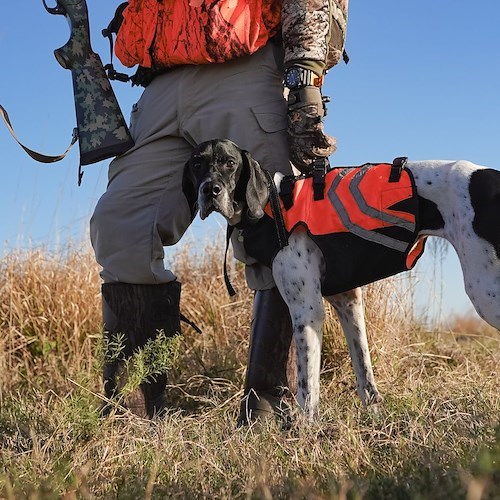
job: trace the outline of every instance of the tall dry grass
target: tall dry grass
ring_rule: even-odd
[[[407,282],[398,278],[375,283],[364,290],[371,351],[379,388],[385,399],[380,415],[364,411],[356,394],[353,372],[343,336],[331,310],[327,308],[322,365],[321,416],[319,423],[307,428],[296,411],[293,429],[285,433],[272,424],[259,429],[235,428],[247,352],[252,296],[246,288],[241,267],[237,265],[231,278],[239,293],[233,300],[227,295],[221,273],[222,247],[216,244],[197,256],[186,250],[173,257],[173,265],[183,285],[181,311],[203,329],[202,336],[186,327],[175,364],[170,374],[169,395],[171,410],[165,420],[149,422],[127,413],[100,420],[97,411],[101,387],[99,362],[100,308],[98,269],[89,253],[71,249],[55,256],[44,250],[6,255],[0,262],[0,497],[9,498],[384,498],[494,498],[500,496],[499,375],[499,333],[478,323],[451,330],[428,331],[414,319]]]

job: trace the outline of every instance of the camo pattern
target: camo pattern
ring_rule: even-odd
[[[71,26],[71,35],[68,43],[54,52],[57,60],[63,68],[68,69],[72,72],[81,164],[86,165],[123,153],[133,146],[133,141],[99,56],[93,52],[91,46],[87,6],[85,0],[57,0],[57,7],[46,9],[52,14],[64,14]]]
[[[348,5],[348,0],[306,0],[302,1],[290,0],[283,0],[282,7],[282,30],[285,53],[285,66],[288,67],[301,61],[317,61],[321,70],[326,71],[338,63],[342,56],[346,33]]]
[[[291,163],[301,172],[305,174],[310,173],[315,159],[320,158],[327,158],[336,151],[336,139],[324,132],[323,121],[325,111],[320,89],[316,87],[305,87],[298,90],[290,91],[288,98],[288,126],[287,130]]]

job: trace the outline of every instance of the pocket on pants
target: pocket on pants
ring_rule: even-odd
[[[135,138],[136,136],[135,130],[139,119],[142,108],[140,107],[139,103],[135,103],[132,107],[130,115],[129,125],[129,129],[132,136],[133,137]]]
[[[258,155],[254,153],[255,159],[267,170],[272,174],[276,172],[280,172],[287,175],[292,173],[289,157],[289,150],[287,132],[287,105],[284,99],[280,99],[250,107],[251,111],[260,132],[260,145],[258,149]]]
[[[164,246],[170,246],[175,244],[179,241],[190,225],[193,219],[192,212],[185,195],[181,189],[177,194],[177,196],[173,196],[172,191],[168,190],[163,194],[158,207],[155,223],[157,231],[161,241]]]
[[[287,126],[287,105],[284,98],[255,106],[251,108],[253,114],[262,130],[268,133],[272,133],[286,130]]]

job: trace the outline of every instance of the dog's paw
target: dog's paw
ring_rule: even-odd
[[[383,401],[383,397],[379,393],[374,387],[368,387],[362,392],[362,396],[361,398],[364,405],[367,411],[375,415],[380,413],[381,408]]]
[[[366,409],[369,414],[376,416],[380,416],[382,412],[383,405],[381,403],[374,403],[367,406]]]
[[[381,414],[383,406],[383,397],[376,391],[366,395],[366,400],[365,407],[368,413],[372,415],[378,416]]]

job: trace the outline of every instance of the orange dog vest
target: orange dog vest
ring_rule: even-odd
[[[291,200],[294,204],[286,210],[281,199],[281,211],[288,235],[303,226],[322,252],[326,266],[325,280],[322,284],[323,295],[330,295],[348,290],[412,268],[424,250],[424,239],[416,243],[418,231],[418,197],[410,171],[403,169],[397,181],[390,181],[392,164],[367,164],[360,167],[334,168],[325,175],[324,199],[314,200],[313,191],[313,178],[309,176],[295,178]],[[264,217],[256,224],[243,228],[244,246],[249,255],[270,267],[280,246],[271,208],[268,203]]]

